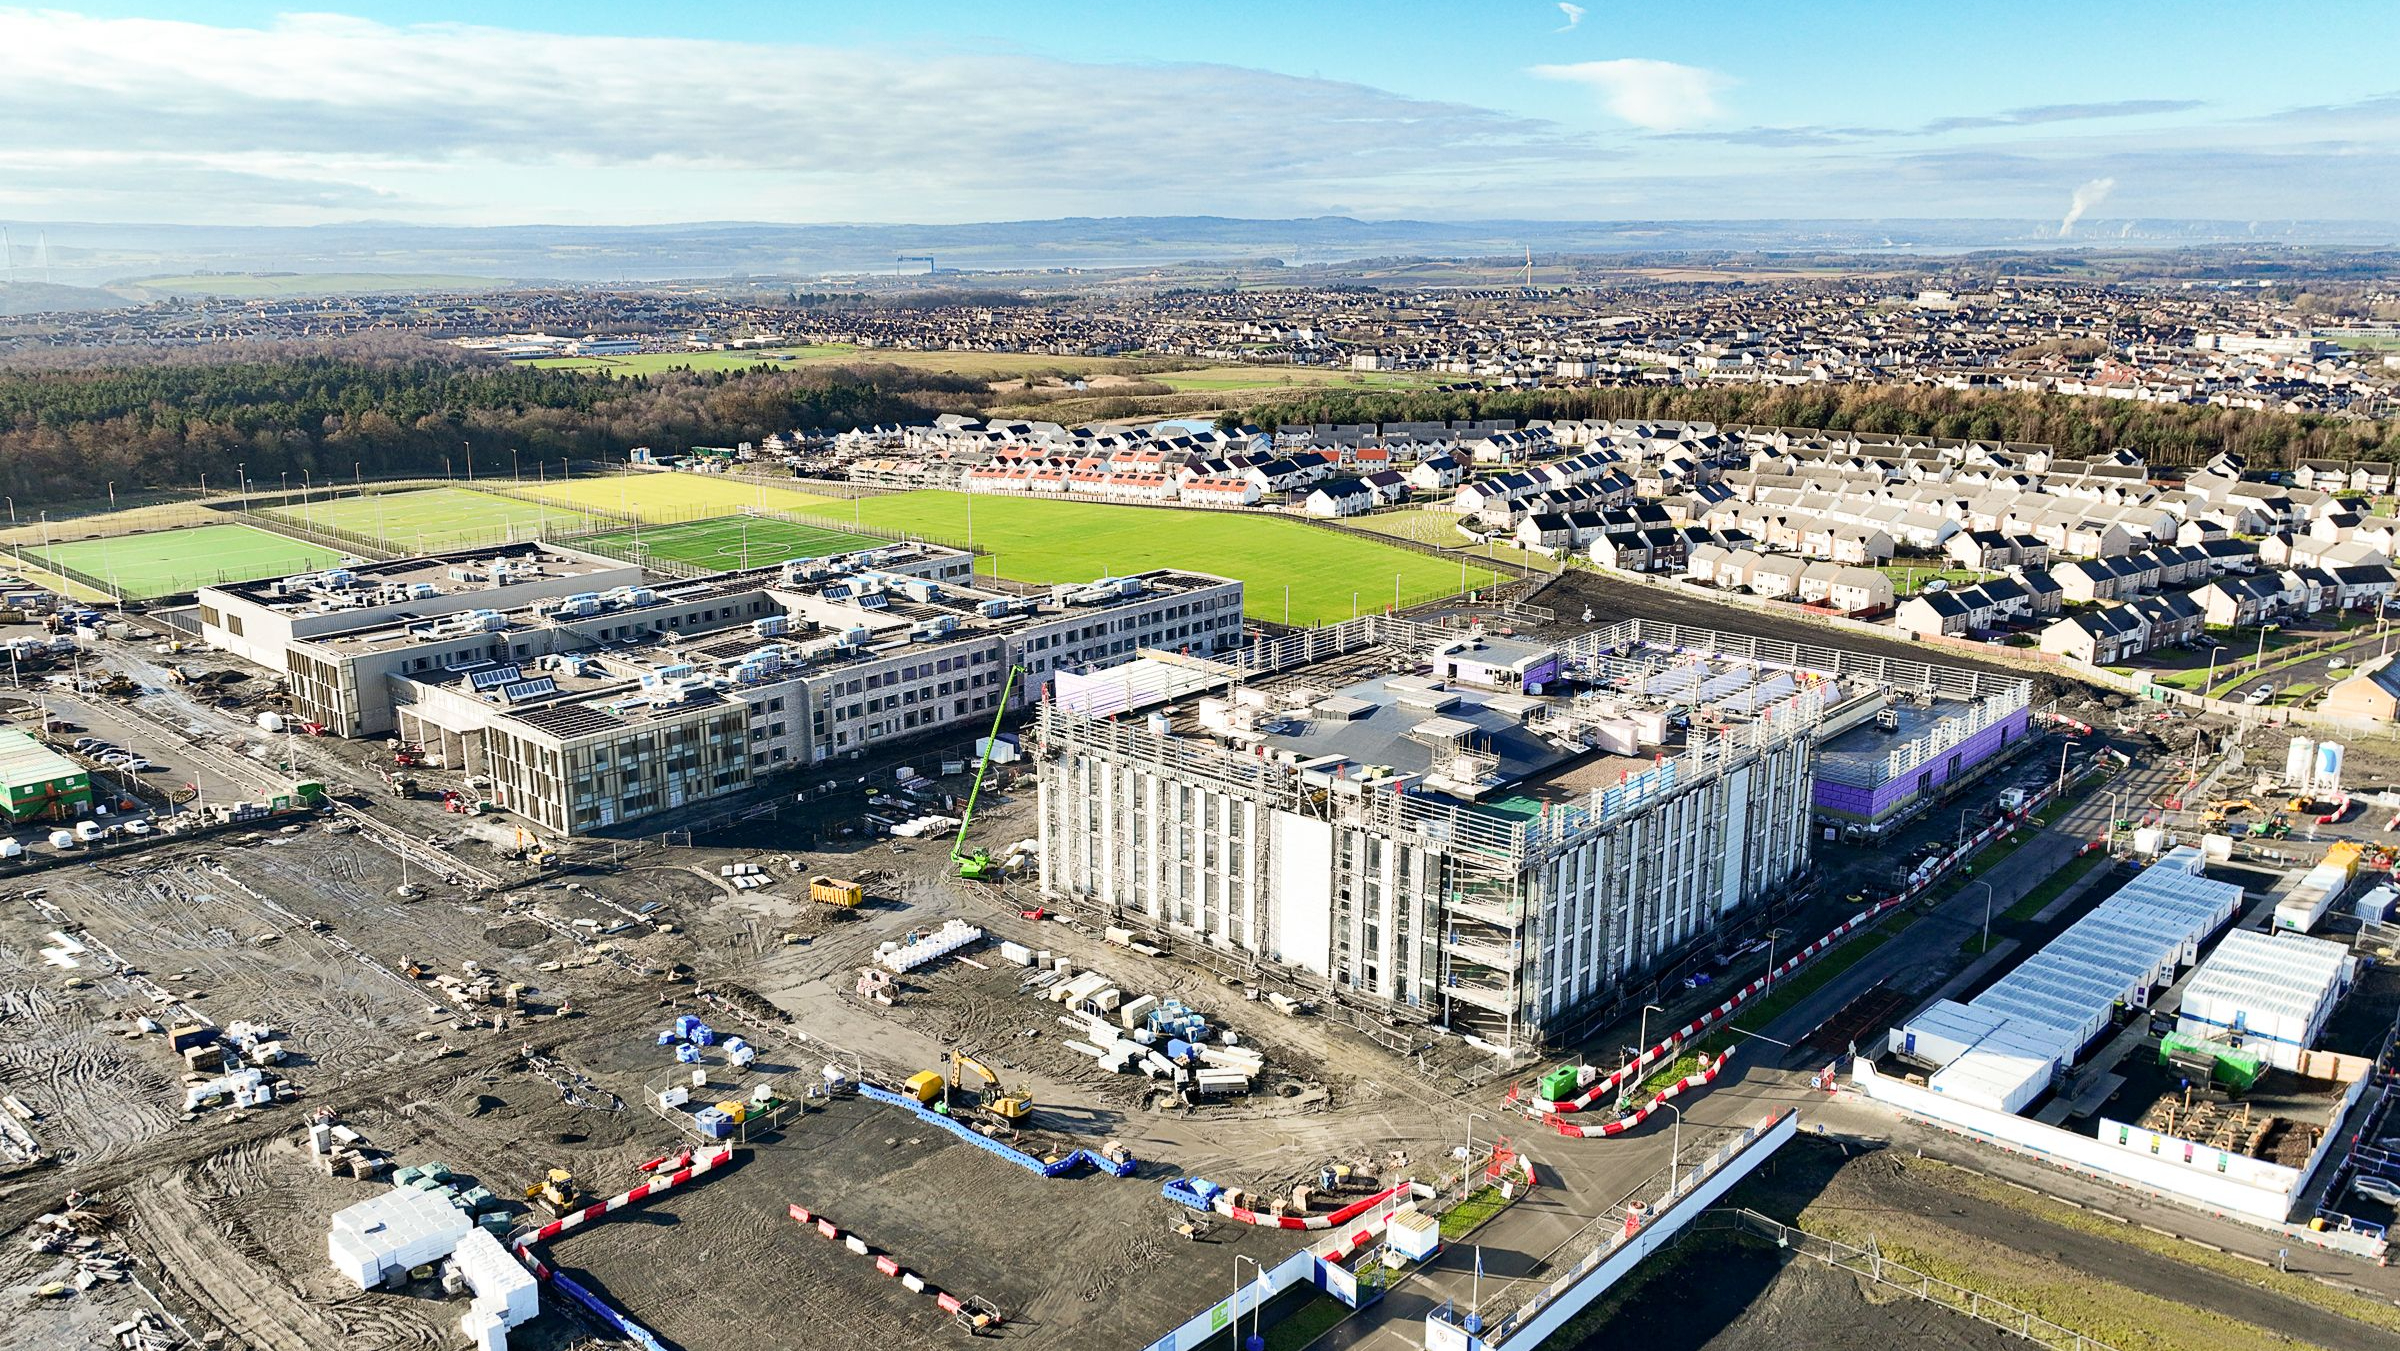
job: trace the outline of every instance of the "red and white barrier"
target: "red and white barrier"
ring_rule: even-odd
[[[1215,1213],[1237,1221],[1258,1226],[1300,1230],[1324,1230],[1345,1226],[1375,1206],[1408,1190],[1410,1183],[1403,1182],[1324,1216],[1282,1216],[1259,1212],[1233,1205],[1220,1195],[1211,1205]]]
[[[733,1153],[732,1146],[723,1146],[712,1152],[696,1155],[683,1167],[671,1173],[658,1175],[626,1192],[561,1216],[536,1230],[518,1235],[511,1240],[511,1247],[522,1260],[526,1257],[525,1249],[532,1243],[547,1241],[605,1215],[679,1186],[729,1161]]]
[[[869,1260],[878,1273],[901,1284],[912,1292],[928,1295],[945,1314],[958,1314],[965,1306],[964,1300],[932,1284],[919,1274],[902,1266],[894,1255],[868,1244],[863,1238],[799,1204],[792,1203],[787,1206],[790,1217],[804,1228],[812,1228],[823,1238]]]
[[[1703,1068],[1679,1079],[1662,1090],[1647,1103],[1628,1115],[1589,1127],[1555,1113],[1546,1115],[1542,1120],[1561,1134],[1578,1138],[1603,1138],[1621,1134],[1641,1125],[1664,1103],[1687,1091],[1704,1087],[1718,1078],[1733,1053],[1729,1050]]]
[[[1369,1211],[1354,1222],[1357,1226],[1328,1243],[1314,1250],[1319,1257],[1330,1263],[1341,1263],[1373,1241],[1387,1226],[1392,1215],[1401,1205],[1412,1199],[1430,1199],[1434,1194],[1431,1187],[1406,1184],[1383,1195],[1388,1199],[1378,1203],[1371,1203]]]

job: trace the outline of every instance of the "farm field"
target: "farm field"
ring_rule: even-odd
[[[131,279],[119,284],[126,289],[155,294],[199,294],[243,298],[426,291],[492,290],[505,284],[496,278],[451,274],[371,273],[223,273]]]
[[[599,370],[623,377],[681,369],[700,371],[746,370],[762,365],[810,364],[848,356],[860,350],[847,344],[824,344],[779,348],[766,348],[737,351],[700,351],[644,353],[604,356],[578,356],[525,359],[521,364],[542,369]]]
[[[744,351],[643,353],[620,356],[529,358],[523,364],[541,368],[606,371],[622,377],[680,369],[707,371],[745,370],[760,366],[882,364],[1004,382],[1030,374],[1063,372],[1081,376],[1121,376],[1166,384],[1179,393],[1209,393],[1311,387],[1352,389],[1421,388],[1455,378],[1431,373],[1383,373],[1282,365],[1218,365],[1162,370],[1172,359],[1131,357],[1096,357],[1027,353],[870,349],[847,344],[818,344]],[[1105,387],[1094,387],[1093,394],[1106,394]]]
[[[548,483],[518,483],[518,491],[567,507],[587,507],[648,523],[692,521],[731,514],[746,508],[802,512],[829,512],[840,506],[836,499],[737,479],[681,472],[628,474]]]
[[[597,522],[587,513],[570,506],[547,506],[460,487],[440,487],[400,492],[343,497],[270,509],[262,514],[303,526],[317,526],[377,538],[397,552],[420,553],[529,539],[587,529]]]
[[[593,537],[587,542],[597,547],[627,550],[647,559],[668,559],[714,569],[738,569],[874,547],[886,542],[882,537],[801,524],[772,517],[730,516],[686,523],[625,530]]]
[[[1034,583],[1080,581],[1162,567],[1180,567],[1244,581],[1246,613],[1253,618],[1282,623],[1287,612],[1293,624],[1327,623],[1390,606],[1396,580],[1402,605],[1415,604],[1493,582],[1496,575],[1464,558],[1456,563],[1267,516],[980,496],[972,502],[972,544],[989,552],[977,567],[1009,579]],[[859,519],[870,526],[958,545],[969,542],[969,498],[962,493],[930,490],[863,499],[855,504]]]
[[[1310,388],[1361,389],[1409,389],[1425,387],[1458,377],[1419,373],[1355,372],[1351,370],[1279,365],[1218,366],[1168,372],[1142,377],[1171,386],[1179,392],[1212,392]]]
[[[109,581],[127,599],[148,598],[192,590],[200,585],[282,575],[327,567],[340,561],[343,554],[246,525],[229,523],[65,543],[25,551],[37,564],[50,563]]]

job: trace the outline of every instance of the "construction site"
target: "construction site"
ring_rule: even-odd
[[[1538,637],[1498,610],[1424,623],[1381,616],[1200,655],[1146,649],[1118,665],[1053,672],[1021,716],[1015,667],[995,673],[987,712],[920,739],[606,833],[561,837],[502,806],[451,749],[407,738],[314,736],[221,653],[102,642],[81,682],[40,691],[33,713],[171,766],[186,795],[125,775],[153,830],[0,857],[0,1231],[0,1283],[22,1300],[0,1348],[101,1347],[696,1347],[726,1340],[917,1346],[983,1336],[1041,1346],[1230,1347],[1237,1319],[1294,1348],[1354,1311],[1333,1345],[1422,1344],[1433,1315],[1403,1287],[1474,1290],[1486,1241],[1504,1281],[1557,1282],[1594,1228],[1623,1237],[1776,1114],[1837,1109],[1817,1078],[1843,1038],[1909,1022],[1899,980],[1759,1029],[1791,1053],[1686,1075],[1659,1030],[1841,948],[1867,888],[1903,893],[1967,852],[1942,818],[1969,807],[1995,840],[2069,779],[2021,680],[1988,671],[1638,620]],[[2214,1148],[2235,1137],[2264,1164],[2325,1140],[2348,1091],[2324,1099],[2320,1063],[2264,1064],[2238,1094],[2152,1052],[2085,1079],[2040,1078],[2043,1099]],[[1834,1263],[1806,1267],[1754,1231],[1713,1236],[1683,1239],[1729,1274],[1694,1346],[1826,1317],[1979,1348],[1990,1325],[1922,1306],[1898,1312]],[[1518,1099],[1556,1054],[1605,1069],[1638,1040],[1627,1091],[1658,1070],[1694,1118],[1565,1119]],[[2372,1041],[2400,1004],[2381,967],[2289,1015],[2333,1047]],[[2380,1163],[2326,1153],[2306,1201],[2361,1226],[2381,1215],[2347,1187]],[[2225,882],[2254,917],[2282,871],[2255,859],[2144,873]],[[1632,1286],[1555,1345],[1618,1340],[1670,1286]],[[2372,935],[2346,874],[2316,932]],[[1949,991],[1967,1009],[2009,978],[1998,968]],[[2104,904],[2103,891],[2056,920],[2061,933]],[[1930,992],[1944,966],[1924,960],[1908,986]]]

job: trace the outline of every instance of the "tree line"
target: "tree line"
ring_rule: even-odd
[[[1374,392],[1322,390],[1275,397],[1219,419],[1223,426],[1409,421],[1592,418],[1698,421],[2048,444],[2077,457],[2123,447],[2160,466],[2197,466],[2221,450],[2242,454],[2251,468],[2282,468],[2309,458],[2400,461],[2400,420],[2378,421],[2215,407],[2145,403],[2012,391],[1959,391],[1927,386],[1709,386]]]
[[[730,445],[796,429],[924,420],[941,411],[972,411],[984,393],[982,381],[891,366],[771,368],[737,372],[673,372],[622,379],[587,371],[544,369],[484,359],[428,342],[389,340],[340,347],[273,344],[141,357],[58,354],[0,367],[0,490],[24,505],[97,498],[112,481],[119,490],[235,483],[238,469],[253,484],[307,475],[319,481],[464,472],[470,452],[480,473],[507,474],[512,461],[609,458],[638,445],[678,454],[695,445]]]

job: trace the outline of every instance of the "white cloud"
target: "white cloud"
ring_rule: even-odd
[[[1562,65],[1538,65],[1531,70],[1537,77],[1583,84],[1597,91],[1610,115],[1647,130],[1677,130],[1718,120],[1723,115],[1715,95],[1734,84],[1733,78],[1709,69],[1650,59],[1623,58]]]
[[[103,218],[252,220],[251,205],[274,205],[279,222],[341,217],[335,201],[372,200],[379,215],[484,222],[736,219],[929,221],[1188,212],[1289,216],[1342,200],[1366,214],[1403,214],[1458,194],[1496,190],[1531,170],[1581,179],[1607,152],[1546,122],[1337,81],[1194,63],[1103,67],[1017,55],[559,35],[450,24],[391,26],[343,16],[287,15],[255,28],[0,9],[0,125],[42,129],[7,146],[0,210],[73,215],[78,175]],[[142,179],[194,187],[130,204]],[[307,185],[251,200],[241,186],[278,180]]]
[[[1556,32],[1566,32],[1577,28],[1587,13],[1584,6],[1563,1],[1556,5],[1567,21]]]

